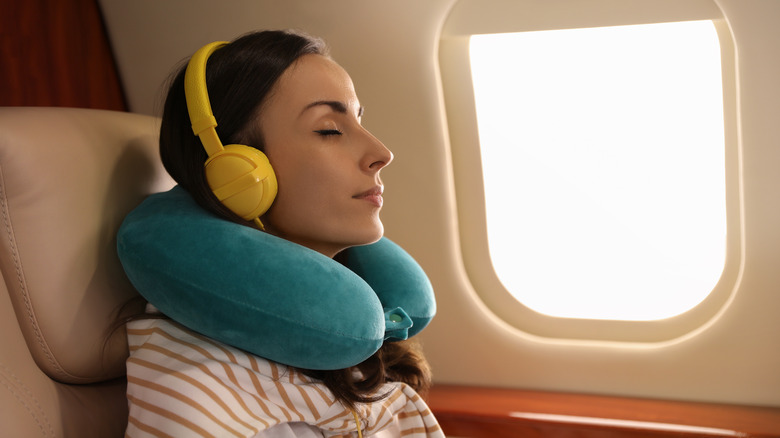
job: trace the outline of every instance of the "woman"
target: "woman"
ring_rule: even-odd
[[[373,243],[384,235],[380,215],[383,187],[379,172],[393,160],[393,154],[361,125],[362,110],[349,75],[330,58],[321,40],[290,32],[268,31],[248,34],[214,51],[208,59],[207,80],[208,94],[223,142],[250,145],[264,152],[274,170],[279,190],[269,209],[255,222],[267,232],[335,259],[348,247]],[[130,417],[127,435],[217,436],[277,437],[296,436],[441,436],[441,430],[417,394],[430,386],[430,372],[422,355],[409,342],[385,343],[372,357],[353,367],[332,371],[295,369],[259,358],[216,342],[162,319],[143,319],[129,324],[131,351],[128,367]],[[226,207],[216,198],[204,175],[204,163],[208,158],[199,138],[193,135],[185,93],[185,68],[181,69],[172,81],[165,104],[160,137],[161,156],[166,169],[200,206],[222,218],[249,226],[255,226]],[[200,403],[190,391],[210,393],[208,402]],[[240,393],[247,390],[241,378],[252,380],[248,403]],[[204,387],[204,379],[219,381],[224,388]]]

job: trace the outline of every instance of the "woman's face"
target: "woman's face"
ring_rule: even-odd
[[[349,75],[335,62],[321,55],[304,55],[285,71],[262,108],[259,121],[265,144],[265,152],[276,173],[278,184],[278,194],[270,209],[262,218],[268,232],[310,248],[329,257],[350,246],[368,244],[376,241],[384,234],[380,216],[383,187],[379,171],[392,161],[393,155],[381,142],[361,126],[362,110]]]

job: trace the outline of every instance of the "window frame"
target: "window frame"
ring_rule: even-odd
[[[735,55],[731,34],[720,10],[711,0],[658,0],[651,2],[636,0],[622,0],[619,8],[612,0],[592,0],[567,4],[567,14],[561,14],[555,2],[538,2],[530,0],[492,0],[490,6],[483,0],[460,0],[455,4],[443,26],[439,43],[439,66],[448,130],[459,227],[459,240],[463,265],[475,293],[493,315],[513,329],[538,337],[588,341],[610,341],[644,343],[662,343],[692,335],[704,329],[726,309],[737,289],[743,268],[742,185],[740,152],[737,142]],[[697,306],[677,316],[658,320],[638,321],[605,320],[554,317],[539,313],[522,304],[503,286],[492,266],[488,245],[480,151],[469,58],[469,37],[474,34],[500,33],[657,23],[690,20],[713,20],[721,45],[726,165],[726,258],[723,272],[713,291]]]

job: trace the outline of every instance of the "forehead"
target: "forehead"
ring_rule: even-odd
[[[283,106],[294,112],[296,108],[299,112],[314,101],[339,101],[348,106],[357,105],[357,99],[351,78],[343,68],[331,59],[321,55],[311,54],[302,56],[283,73],[276,85],[270,104],[274,106]]]

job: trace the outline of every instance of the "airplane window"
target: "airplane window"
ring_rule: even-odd
[[[541,314],[571,318],[646,321],[676,316],[694,307],[708,296],[721,277],[726,257],[726,187],[723,90],[719,39],[712,20],[478,35],[471,36],[469,46],[482,169],[489,254],[500,282],[520,302]]]

